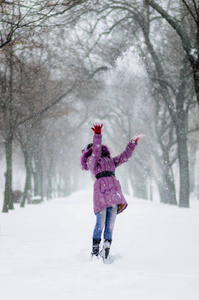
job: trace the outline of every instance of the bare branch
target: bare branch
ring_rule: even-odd
[[[146,0],[146,3],[150,5],[152,7],[158,12],[162,15],[162,17],[166,19],[167,21],[173,28],[178,34],[182,42],[184,50],[185,50],[189,57],[190,57],[191,47],[192,49],[190,41],[187,35],[176,19],[170,15],[160,6],[153,0]]]
[[[191,9],[191,8],[185,0],[182,0],[183,3],[186,7],[190,14],[193,18],[196,23],[197,25],[198,23],[198,21],[193,12]],[[197,13],[197,9],[195,1],[192,2],[194,2],[194,6]]]
[[[76,82],[68,91],[61,95],[57,98],[54,100],[43,109],[37,112],[32,114],[28,117],[20,121],[17,125],[18,128],[21,124],[22,124],[37,117],[41,116],[49,110],[54,106],[60,102],[63,98],[71,93],[74,89],[76,85]]]

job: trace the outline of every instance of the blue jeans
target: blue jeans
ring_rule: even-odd
[[[113,206],[106,208],[96,214],[96,223],[93,234],[93,238],[99,240],[101,239],[102,232],[104,229],[104,239],[111,240],[112,240],[112,238],[113,230],[117,213],[117,209],[118,209],[117,205],[113,205]]]

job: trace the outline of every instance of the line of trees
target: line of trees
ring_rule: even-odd
[[[13,141],[15,137],[19,140],[25,160],[26,174],[26,181],[22,206],[24,205],[27,192],[30,188],[30,177],[32,166],[32,159],[34,162],[34,169],[35,195],[40,194],[43,199],[43,171],[41,122],[48,112],[64,98],[73,91],[76,84],[75,74],[71,74],[66,86],[60,77],[59,79],[52,75],[56,70],[52,56],[53,50],[50,46],[48,30],[52,27],[51,20],[55,21],[55,16],[62,15],[75,8],[79,1],[69,1],[65,4],[60,1],[28,1],[1,1],[0,7],[1,11],[1,15],[0,46],[1,50],[0,57],[0,77],[1,95],[0,102],[1,132],[5,147],[6,164],[5,183],[5,190],[3,212],[8,212],[9,209],[13,209],[12,192],[12,161]],[[70,18],[66,13],[67,23],[75,24],[74,14]]]
[[[28,191],[32,190],[34,195],[50,198],[56,195],[62,196],[83,186],[80,179],[78,160],[79,154],[89,136],[83,132],[95,118],[103,119],[106,124],[105,136],[119,153],[123,146],[137,129],[147,132],[147,144],[143,145],[143,152],[136,155],[124,172],[128,173],[135,196],[143,198],[151,198],[152,180],[157,185],[161,201],[183,207],[189,207],[189,197],[194,185],[194,167],[190,169],[189,152],[195,157],[197,151],[199,123],[193,116],[198,111],[199,91],[198,69],[199,65],[199,4],[195,1],[190,2],[182,0],[174,3],[149,0],[129,1],[24,1],[1,1],[0,40],[0,132],[5,146],[6,168],[3,213],[14,208],[12,198],[13,140],[20,144],[23,155],[26,174],[25,184],[21,206],[25,205]],[[132,73],[133,67],[126,65],[117,75],[117,79],[111,78],[112,89],[107,90],[106,81],[111,72],[117,73],[119,69],[115,61],[132,46],[139,55],[146,72],[142,77]],[[179,197],[177,200],[176,181],[173,168],[177,165],[179,169]]]

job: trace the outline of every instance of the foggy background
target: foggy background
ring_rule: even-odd
[[[199,42],[197,36],[199,29],[198,15],[199,7],[197,1],[32,1],[0,1],[0,85],[1,89],[0,106],[0,186],[3,202],[1,211],[6,212],[14,207],[14,191],[18,190],[22,192],[20,201],[23,208],[27,203],[27,195],[39,196],[40,200],[66,196],[79,189],[92,188],[93,182],[88,173],[81,170],[79,162],[82,148],[92,141],[93,131],[90,129],[94,121],[103,123],[103,143],[110,147],[112,156],[117,155],[124,149],[135,133],[146,133],[146,138],[140,141],[131,160],[125,165],[118,169],[116,175],[120,181],[125,194],[152,201],[159,201],[181,207],[189,207],[190,196],[199,199],[199,120],[198,116],[199,90]],[[173,23],[168,23],[169,17],[173,19]]]

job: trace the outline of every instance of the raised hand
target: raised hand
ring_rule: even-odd
[[[135,134],[132,139],[131,141],[135,143],[136,145],[138,141],[138,140],[146,136],[144,135],[146,134],[140,133],[142,134]]]
[[[93,127],[90,128],[95,132],[93,133],[100,134],[101,134],[101,129],[102,131],[103,124],[101,124],[97,123],[99,124],[95,123],[94,122]]]

